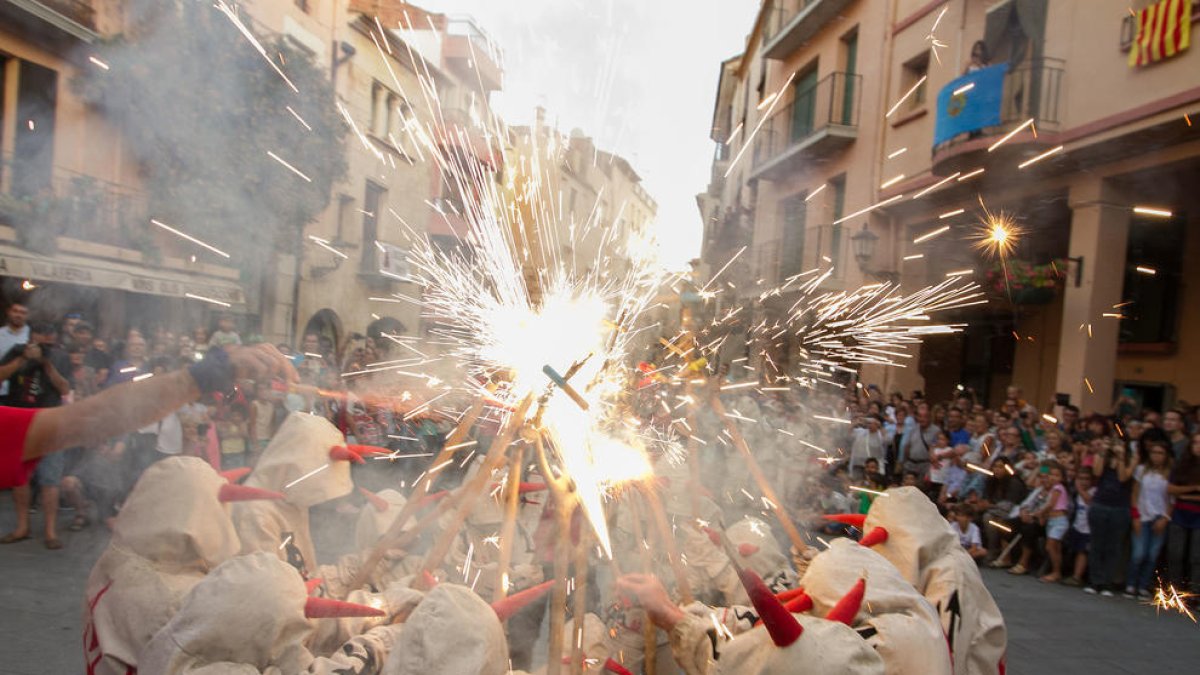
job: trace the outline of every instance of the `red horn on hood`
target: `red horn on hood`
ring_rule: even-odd
[[[305,583],[307,594],[311,595],[314,592],[324,583],[324,579],[320,578],[311,578],[313,579],[306,580]]]
[[[383,513],[389,509],[390,503],[382,497],[362,487],[358,487],[360,492],[371,504],[378,512]]]
[[[887,529],[881,526],[874,528],[863,536],[859,541],[860,545],[867,547],[872,547],[878,544],[885,543],[888,539],[889,535]]]
[[[794,643],[802,634],[803,628],[797,620],[775,597],[756,573],[747,569],[738,569],[738,575],[755,609],[758,613],[774,644],[779,647],[787,647]]]
[[[546,490],[548,486],[544,483],[526,482],[519,482],[519,494],[524,494],[532,492],[538,492]]]
[[[760,546],[747,542],[739,544],[737,549],[740,556],[744,558],[748,558],[756,553],[760,550]]]
[[[492,603],[491,606],[502,623],[528,605],[544,596],[554,585],[555,581],[551,580],[524,590]]]
[[[803,587],[798,587],[798,588],[786,590],[776,594],[776,598],[780,601],[785,603],[793,599],[798,596],[806,593]]]
[[[424,496],[419,500],[418,505],[420,507],[424,507],[445,497],[449,494],[449,490],[440,490],[440,491],[429,493]]]
[[[421,574],[424,586],[426,590],[431,590],[441,583],[429,570],[422,570]]]
[[[373,445],[353,444],[347,444],[343,446],[360,455],[387,455],[392,454],[393,451],[387,448]]]
[[[785,602],[784,607],[791,613],[803,613],[812,609],[814,603],[811,597],[801,590],[800,594],[797,595]]]
[[[252,467],[242,467],[218,472],[221,477],[230,483],[236,483],[246,476],[252,471]]]
[[[279,492],[238,484],[227,483],[220,486],[218,494],[219,501],[225,503],[231,502],[261,500],[283,500],[286,496]]]
[[[388,614],[381,609],[362,604],[320,597],[308,597],[305,604],[305,618],[334,618],[357,617],[382,617]]]
[[[865,594],[866,577],[861,577],[851,588],[829,611],[825,616],[827,620],[839,622],[852,626],[854,620],[860,610]]]
[[[331,447],[329,454],[331,459],[337,461],[348,461],[359,464],[364,464],[365,460],[354,450],[349,447],[342,445]]]
[[[633,673],[610,656],[604,664],[604,670],[615,674],[616,675],[633,675]]]
[[[711,542],[718,547],[723,547],[723,545],[720,533],[711,527],[705,526],[701,528],[708,536]]]
[[[821,516],[826,520],[841,523],[855,527],[861,530],[864,526],[866,514],[859,514],[842,513],[838,514],[828,514]]]

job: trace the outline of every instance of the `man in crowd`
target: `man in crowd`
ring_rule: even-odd
[[[929,472],[931,455],[930,448],[934,447],[941,429],[931,421],[930,407],[927,402],[922,401],[917,404],[915,417],[917,426],[905,438],[900,450],[900,460],[906,472],[914,472],[923,479]]]
[[[28,312],[26,305],[19,301],[15,301],[8,308],[6,314],[6,324],[0,328],[0,356],[7,354],[14,346],[28,343],[30,334],[27,322]],[[7,382],[0,382],[0,399],[7,395],[8,388]]]
[[[951,407],[946,414],[946,432],[948,435],[951,447],[970,443],[971,433],[966,427],[965,423],[964,410],[958,407]]]
[[[1189,447],[1189,440],[1183,414],[1179,409],[1172,409],[1163,414],[1162,421],[1162,429],[1169,439],[1175,462],[1182,460]]]
[[[116,384],[133,380],[137,376],[150,372],[147,356],[147,343],[143,335],[139,332],[131,330],[125,344],[125,358],[113,364],[107,380],[105,386],[110,387]]]
[[[2,400],[5,405],[21,408],[47,408],[59,406],[71,388],[69,377],[71,370],[69,358],[55,343],[57,335],[53,324],[40,322],[31,326],[30,340],[27,344],[13,346],[0,360],[0,378],[8,384],[8,393]],[[45,547],[54,550],[63,548],[55,533],[59,498],[59,489],[66,457],[59,453],[38,464],[32,478],[40,486],[45,528]],[[27,482],[12,489],[18,519],[16,528],[0,539],[0,543],[6,544],[29,539],[30,533],[31,485]]]

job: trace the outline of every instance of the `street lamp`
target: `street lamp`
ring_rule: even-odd
[[[898,281],[899,274],[893,271],[875,270],[869,268],[869,264],[874,257],[879,236],[871,231],[865,222],[862,229],[851,237],[851,243],[853,248],[854,256],[860,270],[865,275],[887,283],[894,283]]]

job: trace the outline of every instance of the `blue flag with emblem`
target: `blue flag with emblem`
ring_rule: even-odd
[[[953,80],[940,90],[937,100],[934,146],[939,145],[961,134],[1001,124],[1001,109],[1004,78],[1009,64],[1001,64],[980,69]]]

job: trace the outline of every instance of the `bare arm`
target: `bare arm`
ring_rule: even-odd
[[[48,357],[44,357],[42,365],[45,372],[50,380],[51,384],[60,395],[64,396],[68,394],[70,390],[70,382],[61,374]]]
[[[0,366],[0,381],[4,381],[8,379],[25,364],[25,356],[19,356],[6,364]]]

